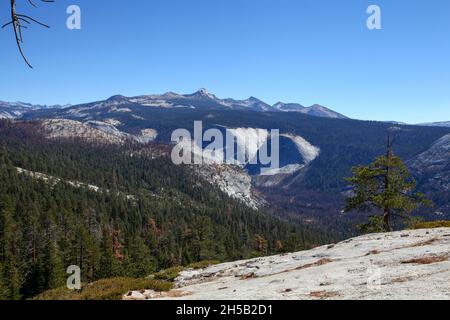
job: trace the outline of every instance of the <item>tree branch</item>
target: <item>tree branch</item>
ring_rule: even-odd
[[[10,19],[12,20],[5,24],[1,27],[2,29],[8,26],[12,26],[15,38],[16,44],[21,55],[26,64],[31,68],[33,68],[31,64],[27,58],[24,52],[22,47],[23,41],[23,33],[22,35],[23,29],[29,28],[25,25],[30,25],[34,23],[46,28],[49,28],[49,26],[27,15],[21,14],[17,12],[16,8],[17,0],[10,0]],[[36,8],[38,6],[31,0],[26,0],[30,5]],[[49,3],[54,2],[54,0],[39,0],[42,2]]]

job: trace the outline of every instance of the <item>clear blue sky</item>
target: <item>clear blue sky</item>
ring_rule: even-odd
[[[36,69],[28,70],[19,57],[9,28],[0,30],[0,100],[51,104],[60,103],[78,103],[103,99],[115,94],[134,95],[172,91],[188,94],[203,86],[220,97],[247,98],[250,94],[272,104],[278,101],[297,102],[305,105],[322,104],[354,118],[418,122],[450,120],[450,0],[440,0],[219,0],[57,0],[56,4],[42,4],[38,10],[29,9],[24,5],[25,11],[51,25],[50,31],[35,26],[25,34],[25,50]],[[366,10],[369,4],[379,4],[382,9],[382,31],[369,31],[366,27]],[[78,4],[82,10],[82,31],[70,31],[66,29],[66,7],[71,4]],[[0,1],[0,21],[7,21],[7,1]]]

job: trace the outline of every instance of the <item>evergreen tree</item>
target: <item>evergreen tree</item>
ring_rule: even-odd
[[[2,274],[4,291],[4,295],[9,299],[21,299],[21,292],[22,280],[19,263],[20,256],[18,239],[17,234],[18,226],[14,219],[14,201],[9,197],[3,195],[0,201],[0,261],[2,264]]]
[[[64,286],[67,277],[63,263],[56,244],[55,243],[51,243],[46,247],[46,251],[44,257],[44,261],[46,261],[45,271],[46,285],[46,289],[51,288],[58,288]]]
[[[104,279],[113,277],[119,274],[118,269],[118,264],[114,258],[113,251],[113,243],[112,239],[107,232],[103,232],[106,233],[101,242],[101,248],[100,246],[101,255],[100,262],[98,270],[98,279]]]
[[[372,163],[367,166],[361,166],[353,168],[353,177],[346,179],[352,185],[354,196],[347,198],[346,212],[350,212],[355,210],[372,212],[380,211],[382,216],[371,217],[369,224],[363,226],[368,231],[374,231],[382,229],[386,232],[392,231],[392,226],[391,221],[394,217],[398,217],[404,220],[410,219],[409,214],[421,206],[427,204],[427,202],[422,194],[415,192],[416,182],[410,174],[400,157],[394,155],[391,139],[389,135],[387,147],[387,155],[379,157]]]

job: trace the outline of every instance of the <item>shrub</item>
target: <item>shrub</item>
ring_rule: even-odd
[[[450,221],[432,221],[430,222],[416,222],[412,227],[412,229],[430,229],[441,228],[445,227],[450,228]]]
[[[173,282],[179,275],[180,272],[184,270],[184,268],[180,266],[176,266],[178,267],[174,267],[167,269],[163,270],[155,274],[154,277],[155,279]]]
[[[195,269],[193,270],[203,269],[211,266],[216,265],[220,263],[219,261],[213,261],[215,260],[209,261],[211,260],[207,260],[205,261],[204,261],[193,263],[189,265],[188,264],[188,268]]]
[[[70,290],[64,287],[47,291],[34,298],[36,300],[121,300],[124,295],[129,291],[152,290],[161,292],[162,291],[168,291],[173,288],[173,284],[169,282],[155,280],[151,279],[129,278],[121,277],[123,278],[115,278],[100,280],[83,286],[81,290],[78,291]]]

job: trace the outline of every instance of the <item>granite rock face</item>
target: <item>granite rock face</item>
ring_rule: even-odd
[[[307,300],[334,299],[354,299],[361,300],[384,299],[450,299],[450,228],[405,231],[382,234],[371,234],[307,251],[222,264],[199,270],[187,270],[182,272],[176,280],[176,288],[167,293],[144,292],[139,300],[160,299],[186,299],[190,300],[229,299],[259,300],[274,299]]]

